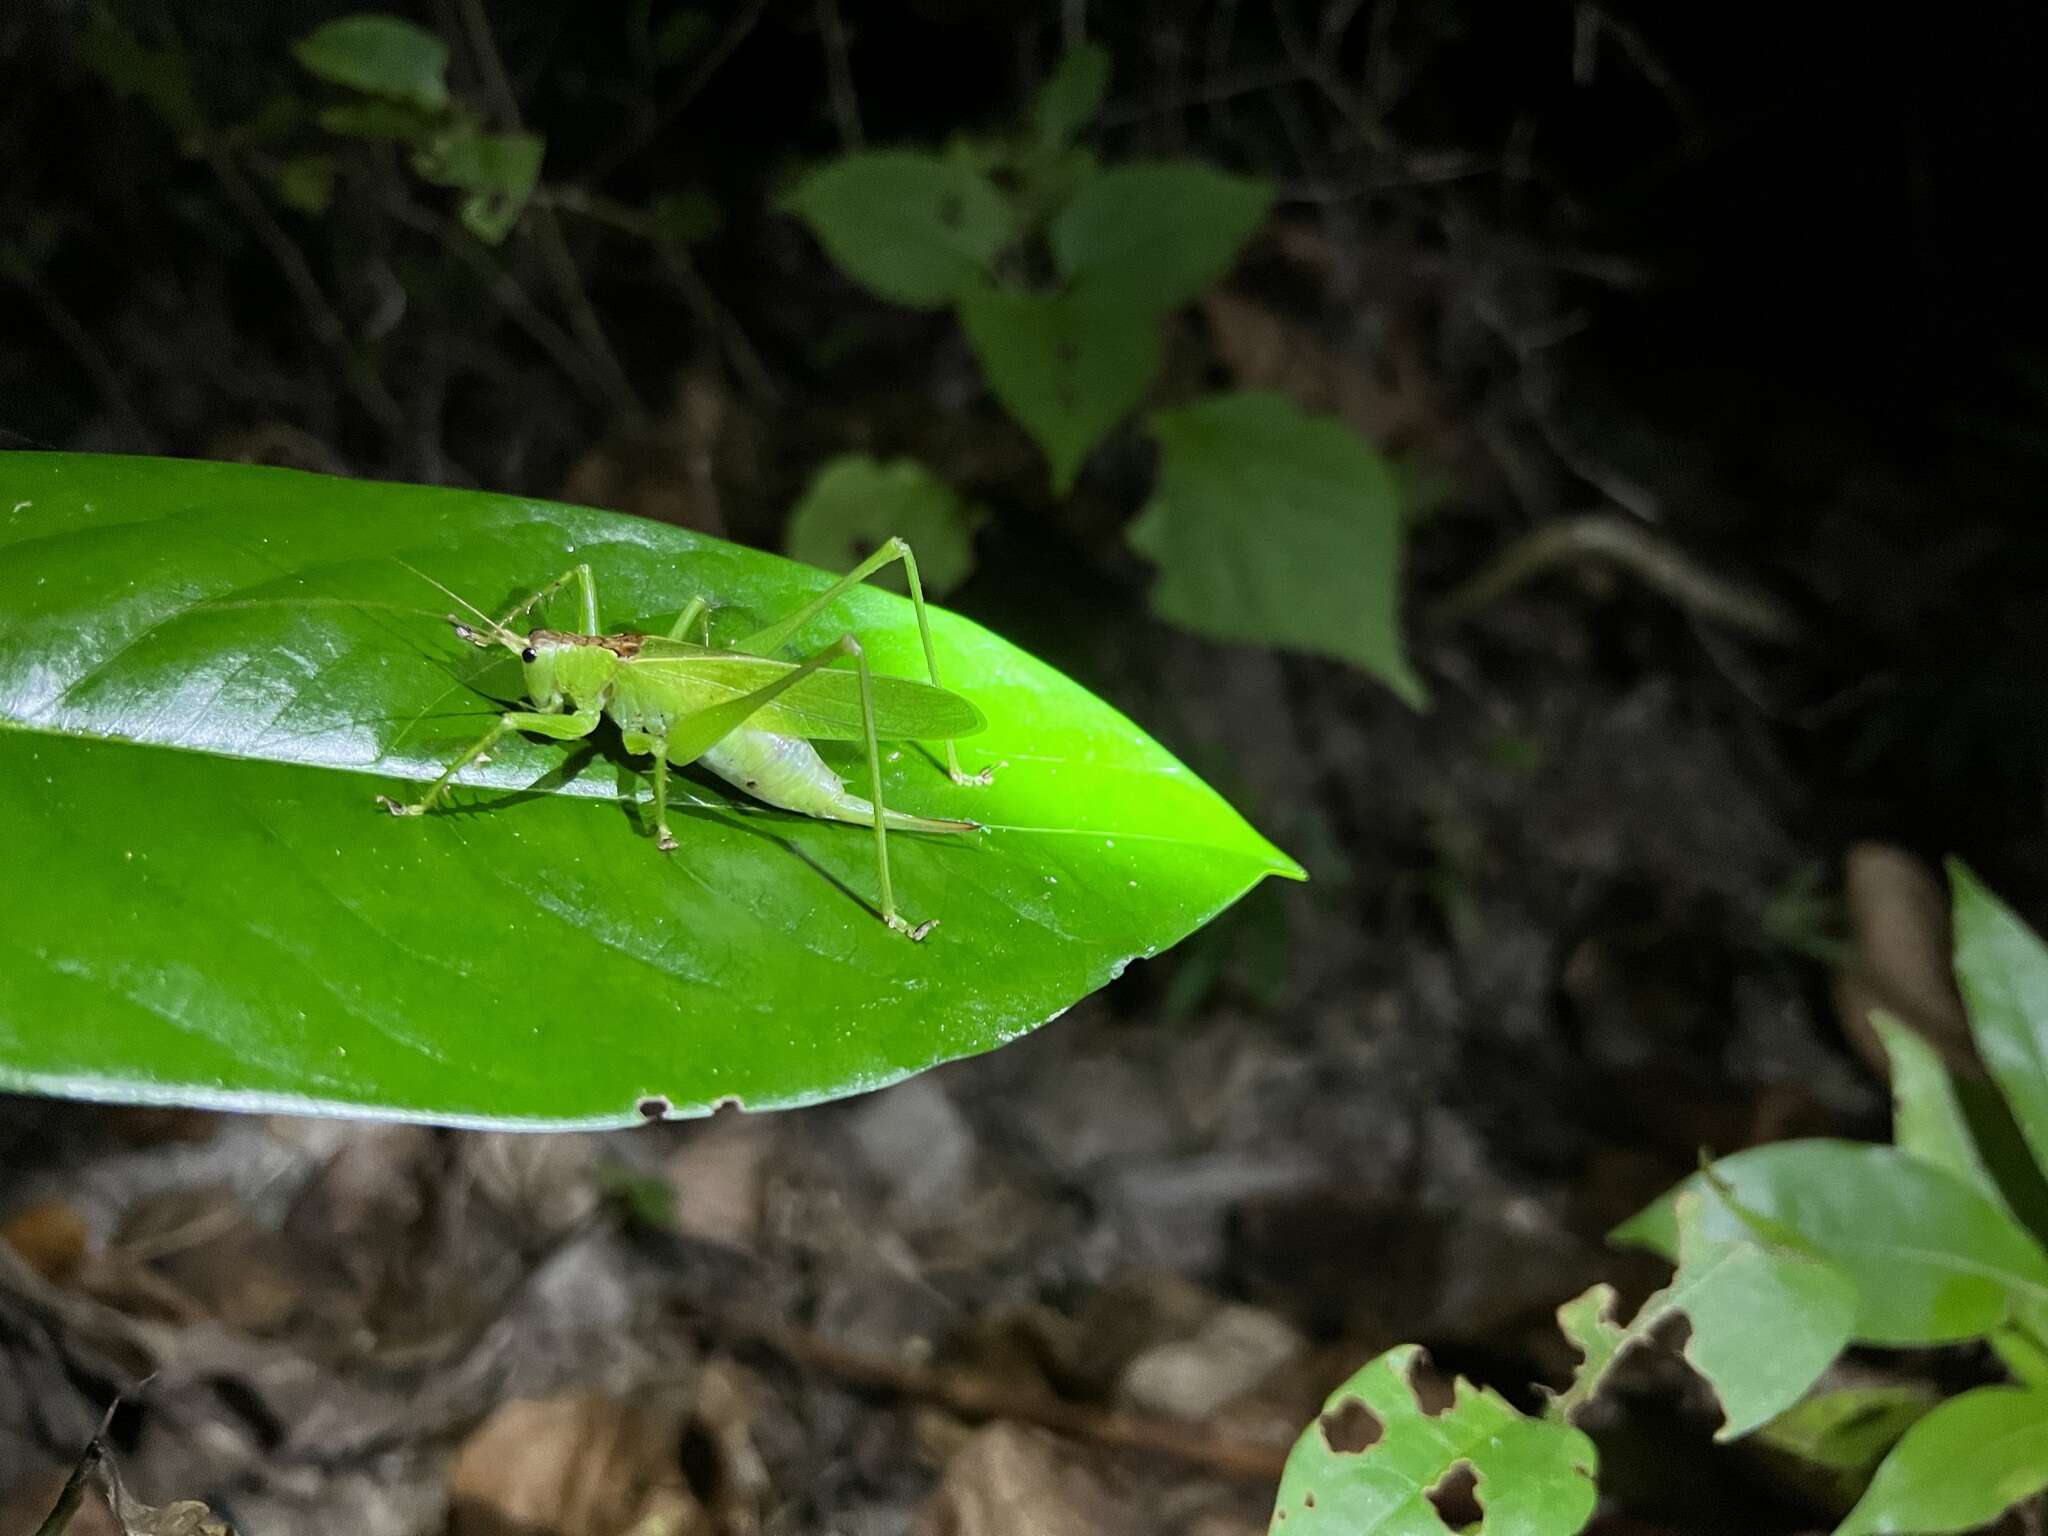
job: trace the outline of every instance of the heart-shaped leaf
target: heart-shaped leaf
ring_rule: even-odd
[[[517,663],[478,658],[441,619],[449,605],[416,571],[497,612],[580,560],[591,564],[609,627],[665,621],[696,593],[773,619],[829,584],[824,572],[631,517],[511,497],[354,482],[249,466],[16,453],[0,458],[0,830],[13,877],[0,883],[0,1087],[113,1099],[312,1109],[502,1125],[617,1124],[643,1113],[793,1105],[870,1087],[1016,1037],[1201,924],[1267,875],[1300,872],[1201,782],[1106,704],[967,620],[933,613],[941,675],[991,722],[961,746],[966,768],[996,767],[990,786],[954,786],[924,745],[889,743],[884,792],[902,810],[982,822],[980,833],[891,837],[895,894],[910,918],[941,920],[921,945],[878,922],[871,832],[770,811],[687,773],[676,780],[678,852],[664,858],[649,836],[644,769],[609,727],[575,745],[511,737],[442,814],[395,820],[374,808],[376,793],[412,794],[481,734],[518,687]],[[924,669],[908,602],[869,587],[850,594],[793,639],[799,653],[855,631],[878,672],[917,677]]]

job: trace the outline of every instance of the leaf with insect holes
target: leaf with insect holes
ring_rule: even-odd
[[[358,14],[327,22],[293,46],[293,55],[304,69],[330,83],[428,111],[438,110],[449,103],[445,77],[449,51],[436,35],[408,21],[390,15]]]
[[[1567,1417],[1596,1394],[1607,1372],[1622,1353],[1647,1341],[1669,1320],[1683,1315],[1688,1326],[1683,1357],[1711,1386],[1724,1411],[1716,1440],[1740,1438],[1788,1409],[1806,1393],[1847,1343],[1857,1310],[1857,1292],[1849,1276],[1789,1234],[1732,1207],[1707,1183],[1676,1198],[1679,1259],[1671,1283],[1646,1300],[1625,1328],[1609,1315],[1615,1292],[1601,1284],[1558,1311],[1560,1326],[1584,1359],[1556,1410]]]
[[[1267,184],[1190,162],[1114,166],[1087,180],[1052,225],[1048,236],[1057,265],[1070,287],[1108,305],[1161,313],[1191,302],[1228,272],[1243,246],[1263,218],[1274,195]]]
[[[1405,659],[1399,629],[1400,504],[1394,478],[1374,448],[1338,422],[1309,417],[1279,395],[1251,393],[1216,396],[1151,418],[1162,451],[1157,489],[1127,534],[1132,546],[1161,568],[1151,601],[1161,617],[1202,634],[1315,652],[1344,660],[1378,676],[1413,706],[1424,701],[1424,689]]]
[[[935,611],[932,634],[945,683],[989,722],[960,745],[969,772],[997,764],[991,785],[955,786],[926,745],[892,741],[882,766],[887,804],[919,815],[980,821],[976,834],[891,836],[893,887],[908,916],[940,925],[919,945],[879,923],[872,830],[775,812],[690,771],[674,778],[674,855],[654,849],[645,769],[608,724],[583,744],[509,737],[437,814],[400,821],[375,809],[376,794],[414,795],[484,731],[521,688],[516,658],[469,648],[441,617],[453,606],[416,571],[498,613],[578,560],[590,563],[608,624],[662,630],[695,594],[774,619],[830,584],[827,573],[653,522],[517,497],[357,482],[245,465],[17,452],[0,457],[0,774],[0,845],[30,878],[0,882],[0,1091],[527,1126],[626,1124],[646,1109],[701,1113],[729,1098],[764,1109],[864,1090],[1015,1038],[1207,921],[1268,875],[1300,870],[1115,709],[966,619]],[[799,654],[854,632],[878,673],[918,680],[925,663],[907,601],[870,587],[849,594],[791,638]],[[828,741],[819,748],[841,773],[854,773],[858,748]]]
[[[1478,1525],[1460,1527],[1475,1536],[1511,1532],[1518,1536],[1570,1536],[1581,1529],[1594,1510],[1597,1457],[1592,1441],[1574,1427],[1524,1416],[1494,1392],[1457,1380],[1452,1401],[1433,1412],[1418,1402],[1412,1375],[1423,1353],[1414,1345],[1401,1345],[1369,1362],[1327,1398],[1322,1415],[1305,1429],[1287,1459],[1269,1528],[1270,1536],[1447,1536],[1454,1528],[1431,1500],[1461,1493],[1475,1499],[1483,1515]]]
[[[973,533],[983,513],[965,502],[956,490],[916,461],[904,457],[883,463],[867,455],[849,454],[828,461],[814,476],[785,528],[784,547],[789,557],[826,569],[849,570],[893,535],[909,542],[918,561],[920,580],[927,596],[942,596],[959,586],[974,569]],[[899,569],[893,566],[877,582],[895,591],[907,590]]]
[[[1071,487],[1086,456],[1141,400],[1159,364],[1159,324],[1152,314],[1123,305],[1099,303],[1079,295],[1044,295],[980,285],[961,295],[958,315],[997,401],[1031,434],[1050,464],[1054,489],[1064,495]]]
[[[2048,1172],[2048,946],[1957,861],[1948,868],[1954,893],[1955,969],[1979,1052],[2009,1105],[2038,1167]]]
[[[1898,1148],[1812,1138],[1760,1146],[1714,1162],[1714,1173],[1744,1210],[1784,1226],[1849,1276],[1859,1295],[1853,1337],[1860,1342],[1900,1346],[1945,1343],[1990,1333],[2015,1305],[2035,1307],[2048,1303],[2048,1258],[2006,1211],[1954,1176]],[[1651,1249],[1675,1260],[1679,1255],[1675,1198],[1701,1185],[1697,1174],[1610,1233],[1610,1241]]]
[[[1836,1530],[1836,1536],[1924,1536],[1978,1529],[2048,1485],[2048,1389],[1988,1385],[1965,1393],[1928,1412],[1911,1426],[1879,1467],[1865,1495]]]
[[[1011,216],[1001,194],[985,175],[961,160],[912,151],[886,150],[851,153],[811,171],[790,193],[785,204],[808,224],[834,261],[853,278],[882,297],[913,308],[940,308],[984,277],[995,255],[1011,240]]]

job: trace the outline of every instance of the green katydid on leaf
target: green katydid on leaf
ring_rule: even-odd
[[[512,735],[462,774],[445,812],[399,821],[377,811],[375,797],[414,798],[521,695],[520,657],[474,650],[443,620],[452,603],[421,576],[496,614],[576,562],[591,567],[607,630],[662,630],[698,596],[774,621],[834,585],[828,573],[631,517],[514,497],[345,481],[259,467],[55,454],[0,455],[0,772],[0,837],[25,877],[0,884],[0,1088],[118,1100],[308,1110],[495,1125],[619,1125],[643,1114],[794,1105],[871,1087],[1017,1037],[1208,920],[1265,877],[1300,870],[1132,723],[1066,679],[966,620],[934,610],[930,627],[942,680],[987,728],[956,743],[969,773],[993,767],[992,784],[955,784],[937,744],[891,741],[876,774],[891,810],[978,823],[973,835],[889,835],[897,900],[937,928],[919,944],[877,922],[872,831],[773,811],[716,781],[679,774],[668,785],[676,852],[656,851],[647,760],[607,726],[571,743]],[[919,682],[928,670],[909,602],[863,586],[776,641],[794,659],[852,633],[875,675]],[[818,749],[851,784],[865,785],[862,744],[825,741]]]

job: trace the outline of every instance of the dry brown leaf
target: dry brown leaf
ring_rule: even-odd
[[[1850,848],[1844,864],[1844,898],[1851,933],[1850,956],[1835,978],[1835,999],[1842,1027],[1856,1049],[1877,1075],[1889,1075],[1887,1054],[1868,1020],[1872,1009],[1882,1007],[1915,1029],[1937,1049],[1952,1070],[1974,1075],[1979,1071],[1963,1005],[1953,979],[1948,892],[1936,872],[1913,854],[1892,845],[1865,841]]]
[[[648,1396],[624,1402],[590,1393],[539,1400],[517,1400],[501,1405],[462,1445],[451,1472],[451,1536],[664,1536],[709,1536],[713,1526],[684,1479],[679,1456],[685,1417],[683,1401],[671,1396]]]
[[[68,1204],[55,1200],[42,1200],[23,1207],[0,1222],[0,1240],[9,1244],[34,1271],[53,1284],[68,1284],[77,1276],[87,1253],[88,1235],[83,1218]]]
[[[1279,391],[1309,414],[1335,416],[1374,443],[1388,450],[1421,449],[1449,460],[1455,435],[1416,345],[1393,332],[1373,369],[1329,346],[1316,331],[1245,295],[1216,289],[1200,301],[1217,353],[1243,388]]]
[[[1143,1528],[1137,1511],[1090,1470],[1071,1447],[1046,1434],[1009,1423],[995,1423],[977,1432],[948,1465],[937,1490],[919,1510],[911,1536],[1129,1536]]]

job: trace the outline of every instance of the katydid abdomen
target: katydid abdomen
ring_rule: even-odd
[[[862,825],[873,825],[874,807],[870,801],[847,792],[843,781],[805,738],[742,726],[724,738],[697,759],[701,765],[750,796],[776,807],[806,815]],[[883,814],[884,826],[896,830],[950,833],[976,830],[976,823],[921,817],[886,809]]]

